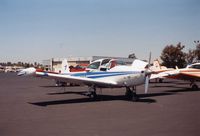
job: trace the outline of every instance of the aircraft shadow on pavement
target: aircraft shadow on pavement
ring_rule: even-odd
[[[53,105],[68,104],[84,103],[98,102],[105,101],[113,101],[117,100],[130,101],[126,99],[124,95],[115,96],[107,95],[98,95],[97,99],[95,100],[90,99],[92,98],[79,98],[75,99],[61,100],[44,101],[42,102],[35,102],[33,103],[29,102],[29,104],[32,104],[38,106],[45,106],[43,107]],[[143,99],[144,98],[140,98],[137,102],[148,103],[155,103],[156,101],[157,100],[147,98]],[[132,102],[131,100],[130,102]]]
[[[199,92],[200,90],[193,90],[190,88],[181,88],[183,89],[175,90],[169,90],[164,92],[175,93],[180,93],[183,92],[181,93],[188,92]]]
[[[86,95],[87,91],[64,91],[62,92],[58,92],[48,93],[48,95],[58,95],[69,94],[73,94]]]
[[[50,101],[34,102],[35,103],[28,102],[31,104],[39,106],[48,106],[53,105],[68,104],[85,103],[97,102],[104,101],[113,101],[120,100],[132,102],[131,100],[127,100],[125,95],[106,95],[98,94],[98,96],[96,100],[92,100],[92,99],[88,97],[80,98],[71,99],[63,100],[54,100]],[[166,90],[162,92],[158,92],[154,93],[154,92],[146,94],[138,94],[138,95],[140,99],[136,102],[149,103],[156,103],[156,100],[154,99],[152,99],[152,97],[167,96],[171,95],[175,95],[186,92],[198,92],[196,91],[195,91],[190,88],[186,88],[174,86],[172,85],[173,86],[168,85],[170,86],[155,86],[158,87],[168,87],[175,88],[172,90]],[[46,94],[48,95],[56,95],[71,94],[75,94],[80,95],[87,96],[87,91],[66,91],[62,92],[56,92]]]
[[[38,102],[32,102],[34,103],[29,102],[29,104],[32,104],[38,106],[48,106],[52,105],[69,104],[86,103],[100,102],[103,101],[114,101],[119,100],[132,102],[132,101],[127,99],[125,95],[114,95],[116,96],[110,95],[98,95],[97,99],[96,100],[92,100],[92,99],[88,97],[86,98],[79,98],[75,99],[59,100],[46,101]],[[138,93],[139,99],[136,103],[154,103],[158,102],[156,100],[151,98],[152,97],[165,96],[170,95],[174,95],[178,93],[176,92],[162,92],[160,93],[155,93],[143,94],[139,94]],[[55,95],[68,94],[72,94],[85,95],[86,92],[82,91],[83,92],[74,92],[70,91],[70,92],[50,93],[48,94],[51,95]]]
[[[153,85],[155,86],[150,86],[150,88],[164,88],[162,87],[168,88],[181,89],[190,89],[192,88],[188,88],[174,85]]]

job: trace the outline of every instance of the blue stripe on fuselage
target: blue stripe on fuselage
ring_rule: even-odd
[[[123,75],[134,74],[138,74],[142,72],[138,71],[130,71],[128,72],[92,72],[82,73],[72,74],[71,76],[81,77],[92,78],[100,78],[107,77],[116,76]]]

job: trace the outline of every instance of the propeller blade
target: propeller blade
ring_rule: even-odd
[[[151,53],[150,51],[149,58],[149,60],[148,63],[150,67],[151,59]]]
[[[152,73],[152,71],[150,69],[151,57],[151,53],[150,51],[149,58],[149,59],[147,67],[145,73],[145,95],[148,91],[149,84],[150,76]]]
[[[149,76],[147,74],[145,81],[145,95],[148,91],[149,83]]]

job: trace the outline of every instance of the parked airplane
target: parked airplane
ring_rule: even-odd
[[[174,70],[174,68],[168,68],[164,66],[161,65],[158,59],[156,60],[154,60],[152,65],[151,65],[149,69],[155,73],[153,74],[157,74],[163,72]],[[167,77],[158,77],[160,78],[156,78],[156,82],[159,81],[159,83],[162,83],[164,79],[165,78]]]
[[[161,72],[157,74],[153,74],[152,73],[151,78],[161,77],[174,78],[172,79],[186,80],[191,82],[190,85],[193,90],[198,90],[199,88],[197,84],[194,82],[200,81],[200,63],[196,63],[189,65],[185,68],[180,69],[176,68],[175,70],[169,70],[162,72]]]
[[[93,72],[106,71],[118,65],[124,65],[126,64],[121,61],[115,59],[106,58],[102,59],[99,59],[94,61],[89,64],[86,68],[79,71],[77,71],[71,70],[69,65],[67,59],[64,59],[62,62],[60,74],[67,74],[82,73],[87,71],[88,72]],[[69,83],[61,81],[59,81],[61,80],[56,80],[56,86],[65,86]],[[74,84],[70,83],[70,86]],[[54,71],[53,73],[55,73]],[[59,74],[58,72],[57,74]]]
[[[50,73],[41,71],[37,71],[35,68],[31,68],[25,69],[19,72],[17,76],[28,75],[33,75],[61,81],[66,82],[78,84],[83,84],[88,86],[89,88],[88,92],[88,96],[95,99],[97,95],[96,94],[96,88],[118,88],[125,87],[126,89],[126,96],[134,101],[138,100],[138,97],[136,93],[136,86],[143,84],[145,84],[145,93],[147,93],[148,89],[150,74],[151,76],[151,72],[149,69],[145,69],[145,68],[148,64],[145,62],[138,60],[137,60],[130,66],[116,66],[106,71],[93,72],[89,72],[73,73],[73,72],[62,74]],[[134,67],[134,64],[138,64],[138,65]]]
[[[86,70],[78,71],[70,71],[72,70],[68,68],[69,66],[67,59],[63,60],[62,63],[62,69],[60,73],[63,74],[69,74],[69,73],[71,74],[79,72],[79,73],[86,72],[86,71],[89,72],[97,72],[110,70],[110,69],[115,67],[116,66],[122,66],[122,67],[118,67],[118,71],[119,69],[120,68],[122,69],[119,71],[123,71],[124,70],[123,66],[127,65],[124,61],[116,59],[106,58],[103,59],[99,59],[92,62],[84,69]],[[148,63],[141,61],[136,59],[136,60],[133,61],[132,66],[135,69],[144,68]],[[63,81],[56,80],[56,85],[59,86],[64,86],[68,84],[67,82],[63,82]],[[70,85],[73,85],[71,82]]]

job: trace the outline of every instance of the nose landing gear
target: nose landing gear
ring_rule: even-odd
[[[136,92],[136,87],[134,87],[136,86],[132,87],[132,90],[130,87],[126,87],[126,91],[125,95],[127,99],[135,102],[139,100],[139,97]]]

